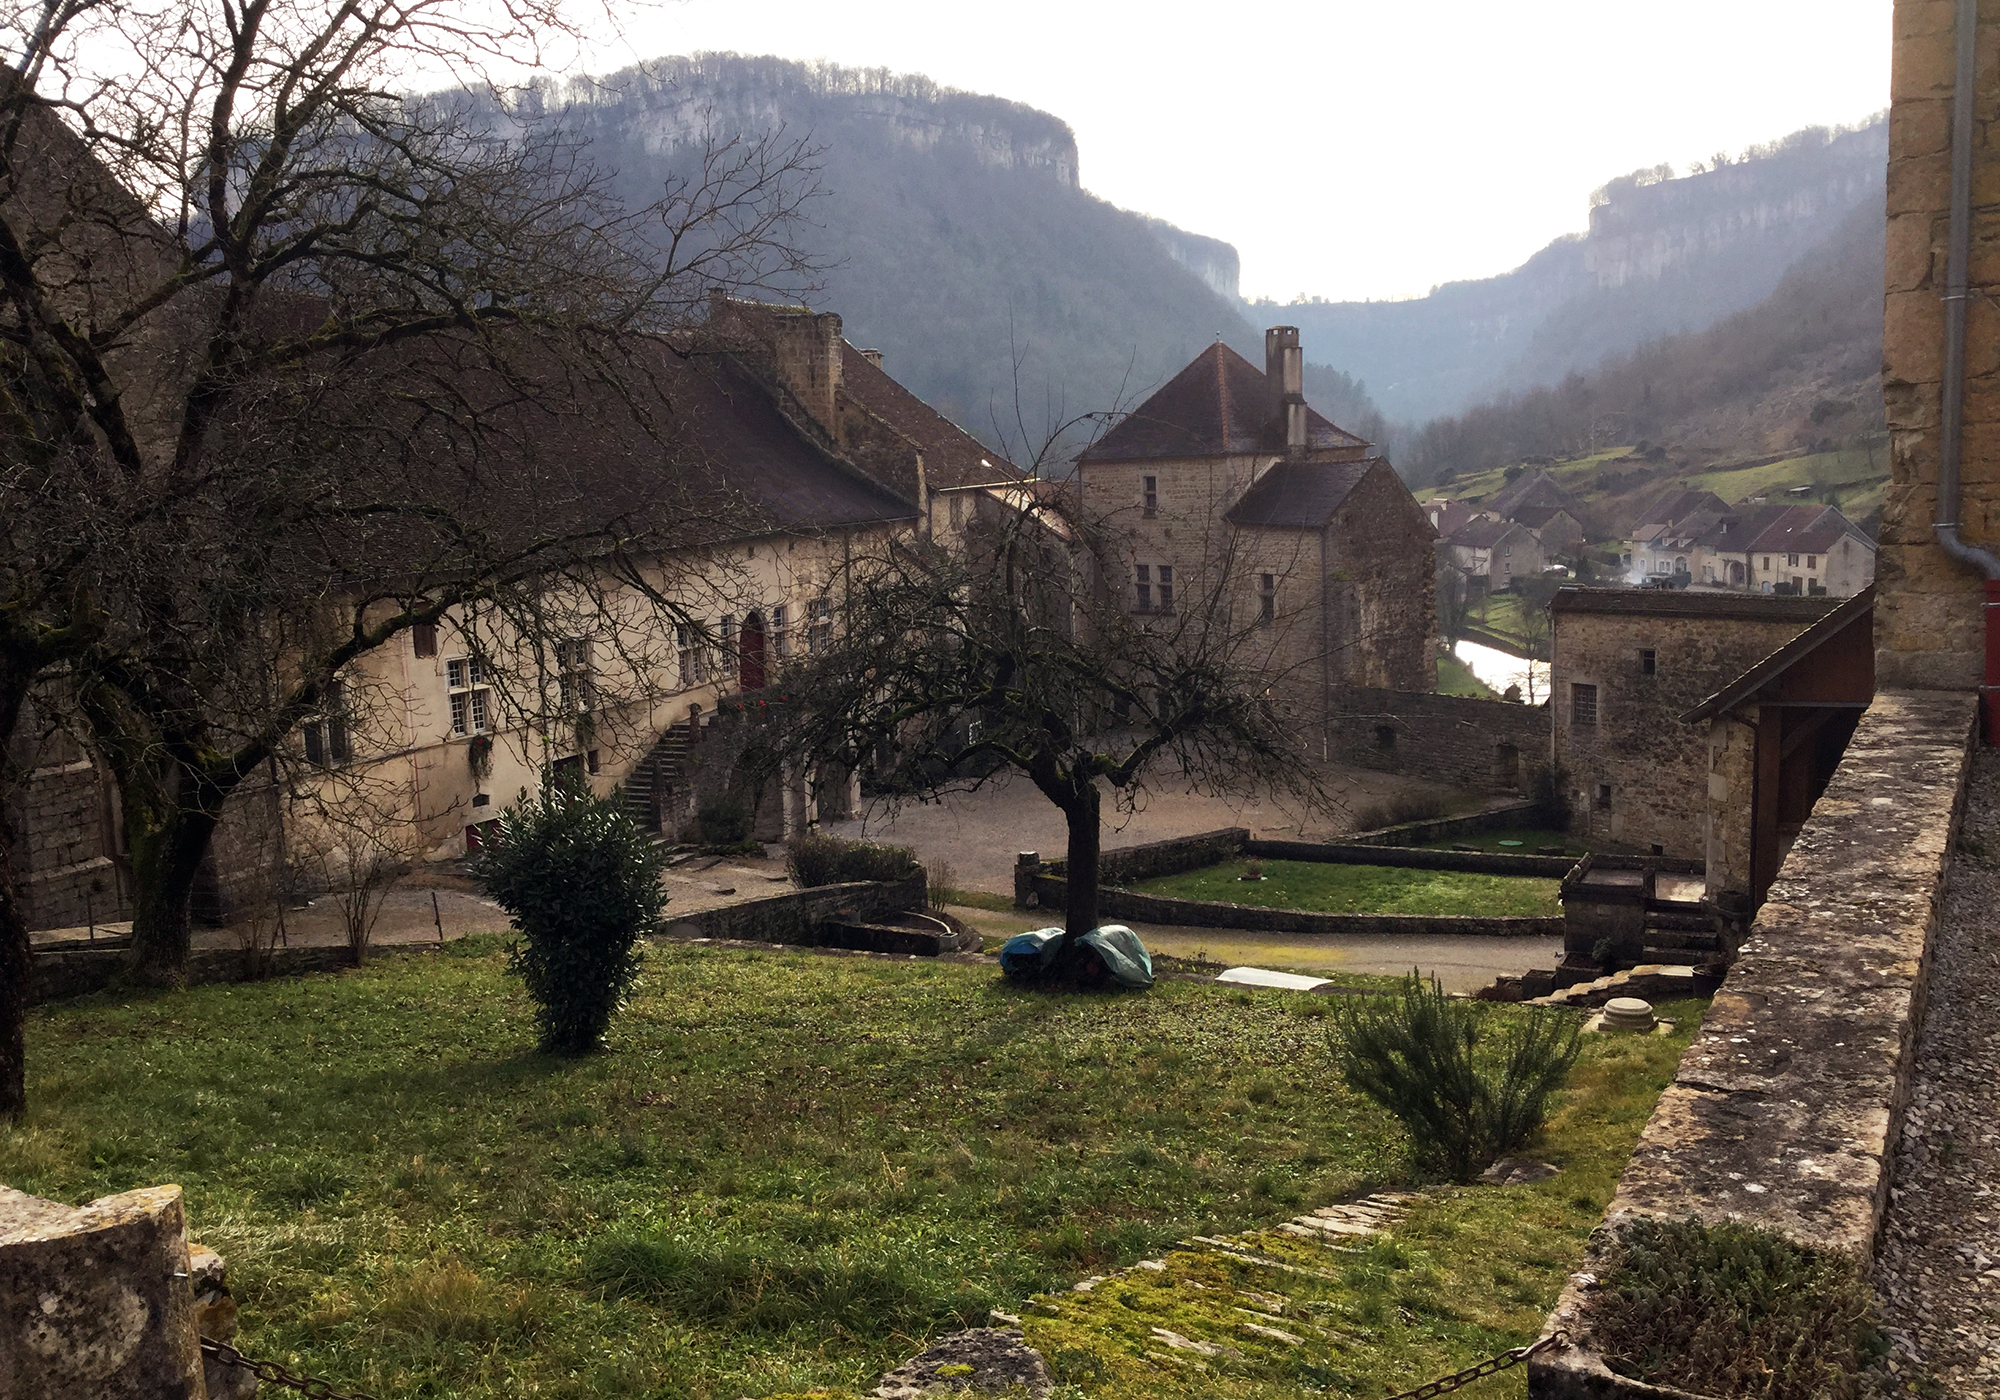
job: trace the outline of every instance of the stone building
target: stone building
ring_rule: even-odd
[[[1329,694],[1343,685],[1426,692],[1435,688],[1434,534],[1421,508],[1387,461],[1370,453],[1370,445],[1311,410],[1303,397],[1301,351],[1295,327],[1269,329],[1262,371],[1218,341],[1079,456],[1077,469],[1087,510],[1122,527],[1130,541],[1130,574],[1122,585],[1137,612],[1169,612],[1201,597],[1270,628],[1268,663],[1275,689],[1298,714],[1316,721],[1327,715]]]
[[[1551,604],[1552,760],[1567,776],[1574,830],[1592,842],[1679,858],[1702,859],[1707,845],[1709,755],[1706,734],[1682,717],[1832,610],[1837,600],[1824,597],[1783,597],[1737,593],[1564,587]]]
[[[1661,499],[1634,528],[1629,557],[1635,579],[1668,578],[1689,587],[1737,589],[1765,593],[1826,594],[1841,598],[1854,596],[1874,581],[1876,544],[1836,507],[1811,503],[1772,503],[1756,500],[1731,508],[1708,492],[1680,492]]]
[[[1550,561],[1534,531],[1509,520],[1480,516],[1465,523],[1442,541],[1447,560],[1472,583],[1475,591],[1500,592],[1509,589],[1519,580],[1538,578]]]
[[[1846,600],[1681,717],[1706,737],[1708,760],[1705,827],[1706,893],[1739,900],[1751,908],[1762,902],[1792,844],[1833,775],[1860,718],[1874,695],[1873,588]]]

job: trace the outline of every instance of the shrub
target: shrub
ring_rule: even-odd
[[[894,881],[906,878],[918,868],[914,854],[909,848],[854,841],[810,832],[790,840],[786,847],[788,872],[802,889],[854,881]]]
[[[1413,1161],[1420,1171],[1466,1182],[1498,1156],[1525,1145],[1541,1127],[1550,1102],[1580,1052],[1580,1026],[1576,1018],[1556,1013],[1501,1013],[1505,1030],[1492,1035],[1495,1011],[1486,1004],[1448,998],[1435,978],[1427,985],[1414,971],[1394,998],[1357,998],[1341,1007],[1329,1038],[1346,1084],[1396,1115],[1410,1136]]]
[[[704,843],[718,845],[736,845],[749,839],[752,823],[752,813],[742,802],[732,797],[715,797],[702,802],[698,810],[698,822]]]
[[[1359,809],[1355,815],[1356,829],[1360,831],[1374,831],[1413,822],[1440,819],[1449,816],[1449,807],[1443,798],[1438,795],[1412,792],[1399,794],[1384,801]]]
[[[1861,1395],[1862,1373],[1880,1347],[1868,1292],[1852,1259],[1801,1247],[1775,1234],[1742,1225],[1638,1219],[1616,1233],[1602,1287],[1593,1297],[1590,1314],[1591,1339],[1612,1371],[1644,1382],[1715,1396],[1753,1395],[1783,1400]]]
[[[511,964],[536,1002],[541,1048],[563,1054],[584,1054],[597,1047],[638,972],[637,941],[658,928],[666,898],[661,882],[664,855],[627,815],[618,799],[595,797],[583,779],[545,773],[543,792],[531,800],[526,793],[500,817],[498,832],[482,848],[472,867],[475,878],[511,917],[522,937],[512,950]]]

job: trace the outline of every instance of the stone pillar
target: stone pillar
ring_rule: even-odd
[[[110,1196],[76,1209],[0,1186],[0,1395],[10,1400],[208,1400],[197,1328],[197,1312],[181,1189],[167,1185]]]
[[[1037,852],[1025,851],[1017,853],[1017,862],[1014,872],[1014,904],[1016,908],[1024,909],[1037,907],[1039,901],[1034,888],[1034,880],[1041,870],[1041,862]]]

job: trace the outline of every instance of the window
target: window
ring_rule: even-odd
[[[1657,655],[1655,649],[1641,649],[1640,658],[1641,671],[1643,675],[1651,676],[1657,674]]]
[[[1796,553],[1790,553],[1787,557],[1788,567],[1796,567],[1799,563],[1799,555]]]
[[[773,653],[780,661],[791,656],[791,636],[789,628],[789,613],[788,606],[784,604],[773,605],[770,611]]]
[[[438,628],[435,622],[415,623],[411,629],[414,654],[418,659],[435,658],[438,654]]]
[[[707,676],[705,649],[697,628],[689,624],[682,624],[675,627],[677,663],[683,688],[705,683]]]
[[[1768,572],[1772,567],[1772,561],[1771,556],[1763,556],[1762,569]]]
[[[818,654],[829,648],[832,640],[833,630],[831,616],[830,600],[823,597],[811,601],[808,605],[808,645],[811,653]]]
[[[1172,566],[1161,565],[1157,567],[1158,585],[1158,597],[1159,611],[1163,613],[1172,613],[1174,605],[1174,583]]]
[[[590,645],[587,639],[558,640],[555,648],[556,654],[560,705],[564,711],[587,711],[594,702],[594,686],[591,668]]]
[[[482,660],[476,656],[446,660],[446,672],[450,702],[451,730],[454,735],[479,734],[488,732],[491,726],[491,705],[490,690],[486,687]]]
[[[1396,730],[1392,725],[1385,724],[1375,726],[1374,734],[1376,748],[1381,751],[1394,751],[1396,744]]]
[[[1158,510],[1158,476],[1148,475],[1142,477],[1142,490],[1143,514],[1145,518],[1155,518]]]
[[[954,494],[949,500],[949,519],[952,529],[958,529],[962,527],[964,501],[962,496]]]
[[[584,766],[584,758],[582,754],[573,754],[556,759],[552,765],[553,771],[557,774],[581,774]]]
[[[1145,564],[1136,564],[1135,569],[1136,610],[1143,613],[1152,611],[1153,603],[1150,566]]]
[[[346,763],[352,756],[345,704],[344,684],[336,680],[328,686],[320,714],[306,722],[301,731],[307,761],[320,767]]]
[[[721,641],[720,663],[718,669],[720,675],[730,677],[737,674],[739,657],[738,644],[738,622],[733,614],[724,614],[721,619],[720,631]]]
[[[1596,794],[1596,806],[1602,810],[1609,810],[1612,805],[1612,785],[1606,783],[1597,785]]]
[[[1817,555],[1808,554],[1805,566],[1809,569],[1817,569]]]
[[[1274,574],[1267,573],[1259,575],[1259,622],[1268,624],[1275,620],[1275,597],[1276,579]]]
[[[1574,727],[1593,727],[1597,724],[1598,712],[1598,686],[1594,684],[1571,683],[1571,722]]]

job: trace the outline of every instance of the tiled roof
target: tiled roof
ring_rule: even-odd
[[[1639,513],[1637,527],[1676,522],[1698,509],[1706,508],[1725,513],[1730,507],[1710,491],[1671,487]],[[1642,529],[1635,531],[1634,538],[1647,538]]]
[[[1025,474],[997,452],[986,448],[973,437],[925,403],[861,351],[842,340],[841,389],[915,445],[923,456],[925,479],[930,486],[941,489],[991,484],[1019,479]]]
[[[1822,505],[1794,505],[1777,508],[1778,514],[1754,538],[1748,548],[1760,551],[1826,553],[1843,538],[1851,535],[1865,541],[1867,537],[1836,508]]]
[[[1265,372],[1219,341],[1198,355],[1190,364],[1083,453],[1082,463],[1282,452],[1285,446],[1282,428],[1275,418]],[[1307,408],[1307,449],[1316,452],[1343,451],[1358,453],[1369,445]]]
[[[1467,548],[1490,548],[1519,527],[1514,522],[1486,517],[1469,521],[1445,540],[1448,545]]]
[[[1570,510],[1573,515],[1582,511],[1582,503],[1577,497],[1548,476],[1546,472],[1538,469],[1494,494],[1484,505],[1487,510],[1506,518],[1518,518],[1517,512],[1527,507],[1547,507]]]
[[[1842,601],[1831,597],[1659,589],[1566,587],[1558,590],[1549,606],[1556,612],[1724,618],[1745,620],[1796,621],[1803,627],[1836,607]]]
[[[1316,528],[1326,523],[1354,487],[1373,469],[1392,470],[1380,457],[1326,462],[1279,462],[1268,468],[1225,515],[1233,525],[1297,528]]]
[[[1460,501],[1439,498],[1424,504],[1425,513],[1441,537],[1447,537],[1470,520],[1477,517],[1479,510]]]
[[[1573,522],[1577,518],[1575,512],[1561,506],[1527,506],[1518,508],[1511,513],[1512,520],[1533,530],[1540,530],[1558,514],[1568,514]]]

